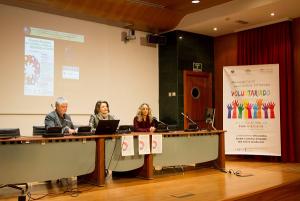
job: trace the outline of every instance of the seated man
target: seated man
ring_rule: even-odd
[[[68,103],[66,99],[62,97],[58,97],[55,104],[55,110],[48,114],[45,118],[45,126],[46,130],[50,127],[62,127],[63,129],[63,133],[66,133],[71,134],[75,133],[74,126],[69,115],[66,114],[68,105]]]

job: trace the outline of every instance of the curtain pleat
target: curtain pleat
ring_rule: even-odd
[[[287,21],[279,23],[241,32],[238,33],[238,65],[272,64],[279,63],[280,91],[280,108],[281,130],[281,148],[282,152],[281,161],[288,162],[295,162],[295,156],[296,152],[295,147],[295,134],[293,130],[293,122],[292,118],[293,110],[293,82],[292,84],[293,76],[292,74],[293,70],[292,41],[292,26],[290,21]],[[274,158],[270,157],[270,160],[274,161]]]

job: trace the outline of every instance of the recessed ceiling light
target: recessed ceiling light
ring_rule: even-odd
[[[219,29],[216,27],[214,27],[213,30],[216,31]]]
[[[182,40],[183,38],[183,36],[179,36],[179,39]]]
[[[200,3],[200,0],[192,0],[192,3],[195,4]]]
[[[275,16],[275,13],[273,12],[269,14],[272,16]]]

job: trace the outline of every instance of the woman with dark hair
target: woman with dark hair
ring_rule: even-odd
[[[150,104],[144,103],[139,106],[137,114],[134,119],[134,130],[137,132],[153,132],[156,130],[155,125],[156,124],[154,120],[152,115],[152,111],[149,105]]]
[[[91,126],[92,130],[92,131],[96,130],[97,126],[99,122],[99,120],[114,120],[114,117],[108,113],[110,112],[109,108],[109,105],[107,101],[97,101],[95,105],[94,114],[90,116],[89,125]]]

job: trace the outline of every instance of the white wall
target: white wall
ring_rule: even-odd
[[[141,45],[140,38],[145,37],[147,33],[136,31],[136,39],[125,43],[121,41],[121,35],[126,29],[54,15],[18,8],[7,6],[0,4],[0,21],[1,33],[0,42],[1,46],[0,63],[0,128],[19,127],[23,135],[32,135],[32,125],[43,125],[45,115],[52,110],[50,106],[58,96],[65,96],[69,101],[69,111],[75,124],[87,124],[91,113],[97,100],[107,100],[110,104],[111,113],[122,120],[120,124],[132,124],[133,119],[139,105],[143,102],[149,103],[152,107],[154,115],[158,117],[158,48],[149,47]],[[38,96],[24,96],[24,30],[26,26],[84,35],[86,41],[82,44],[73,42],[54,39],[55,48],[54,57],[54,95],[46,97]],[[61,74],[62,66],[67,64],[72,61],[71,65],[77,65],[80,69],[80,80],[63,80]],[[65,48],[70,48],[72,52],[71,60],[64,55]]]

